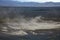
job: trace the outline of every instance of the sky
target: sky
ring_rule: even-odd
[[[13,0],[15,1],[26,2],[60,2],[60,0]]]

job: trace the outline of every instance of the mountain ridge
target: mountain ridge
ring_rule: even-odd
[[[2,1],[4,0],[0,1],[0,6],[5,6],[18,7],[55,7],[60,6],[60,2],[47,2],[43,3],[33,2],[25,2],[13,1]]]

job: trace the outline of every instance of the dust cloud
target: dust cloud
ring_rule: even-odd
[[[1,30],[3,33],[14,35],[26,35],[28,34],[24,31],[26,30],[30,30],[43,29],[49,29],[60,28],[60,24],[56,24],[59,22],[55,22],[51,20],[49,21],[45,21],[41,19],[41,16],[38,16],[34,18],[33,17],[31,18],[26,18],[23,16],[19,17],[17,17],[13,19],[6,18],[7,21],[3,24],[5,25],[1,25],[3,26]]]

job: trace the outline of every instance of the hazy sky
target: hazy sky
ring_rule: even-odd
[[[15,1],[27,2],[50,2],[48,1],[53,2],[60,2],[60,0],[17,0]]]

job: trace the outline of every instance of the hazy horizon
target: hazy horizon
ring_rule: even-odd
[[[36,2],[40,3],[49,2],[60,2],[60,0],[0,0],[1,1],[14,1],[25,2]]]
[[[26,2],[41,2],[39,3],[46,2],[60,2],[60,0],[13,0],[15,1]]]

